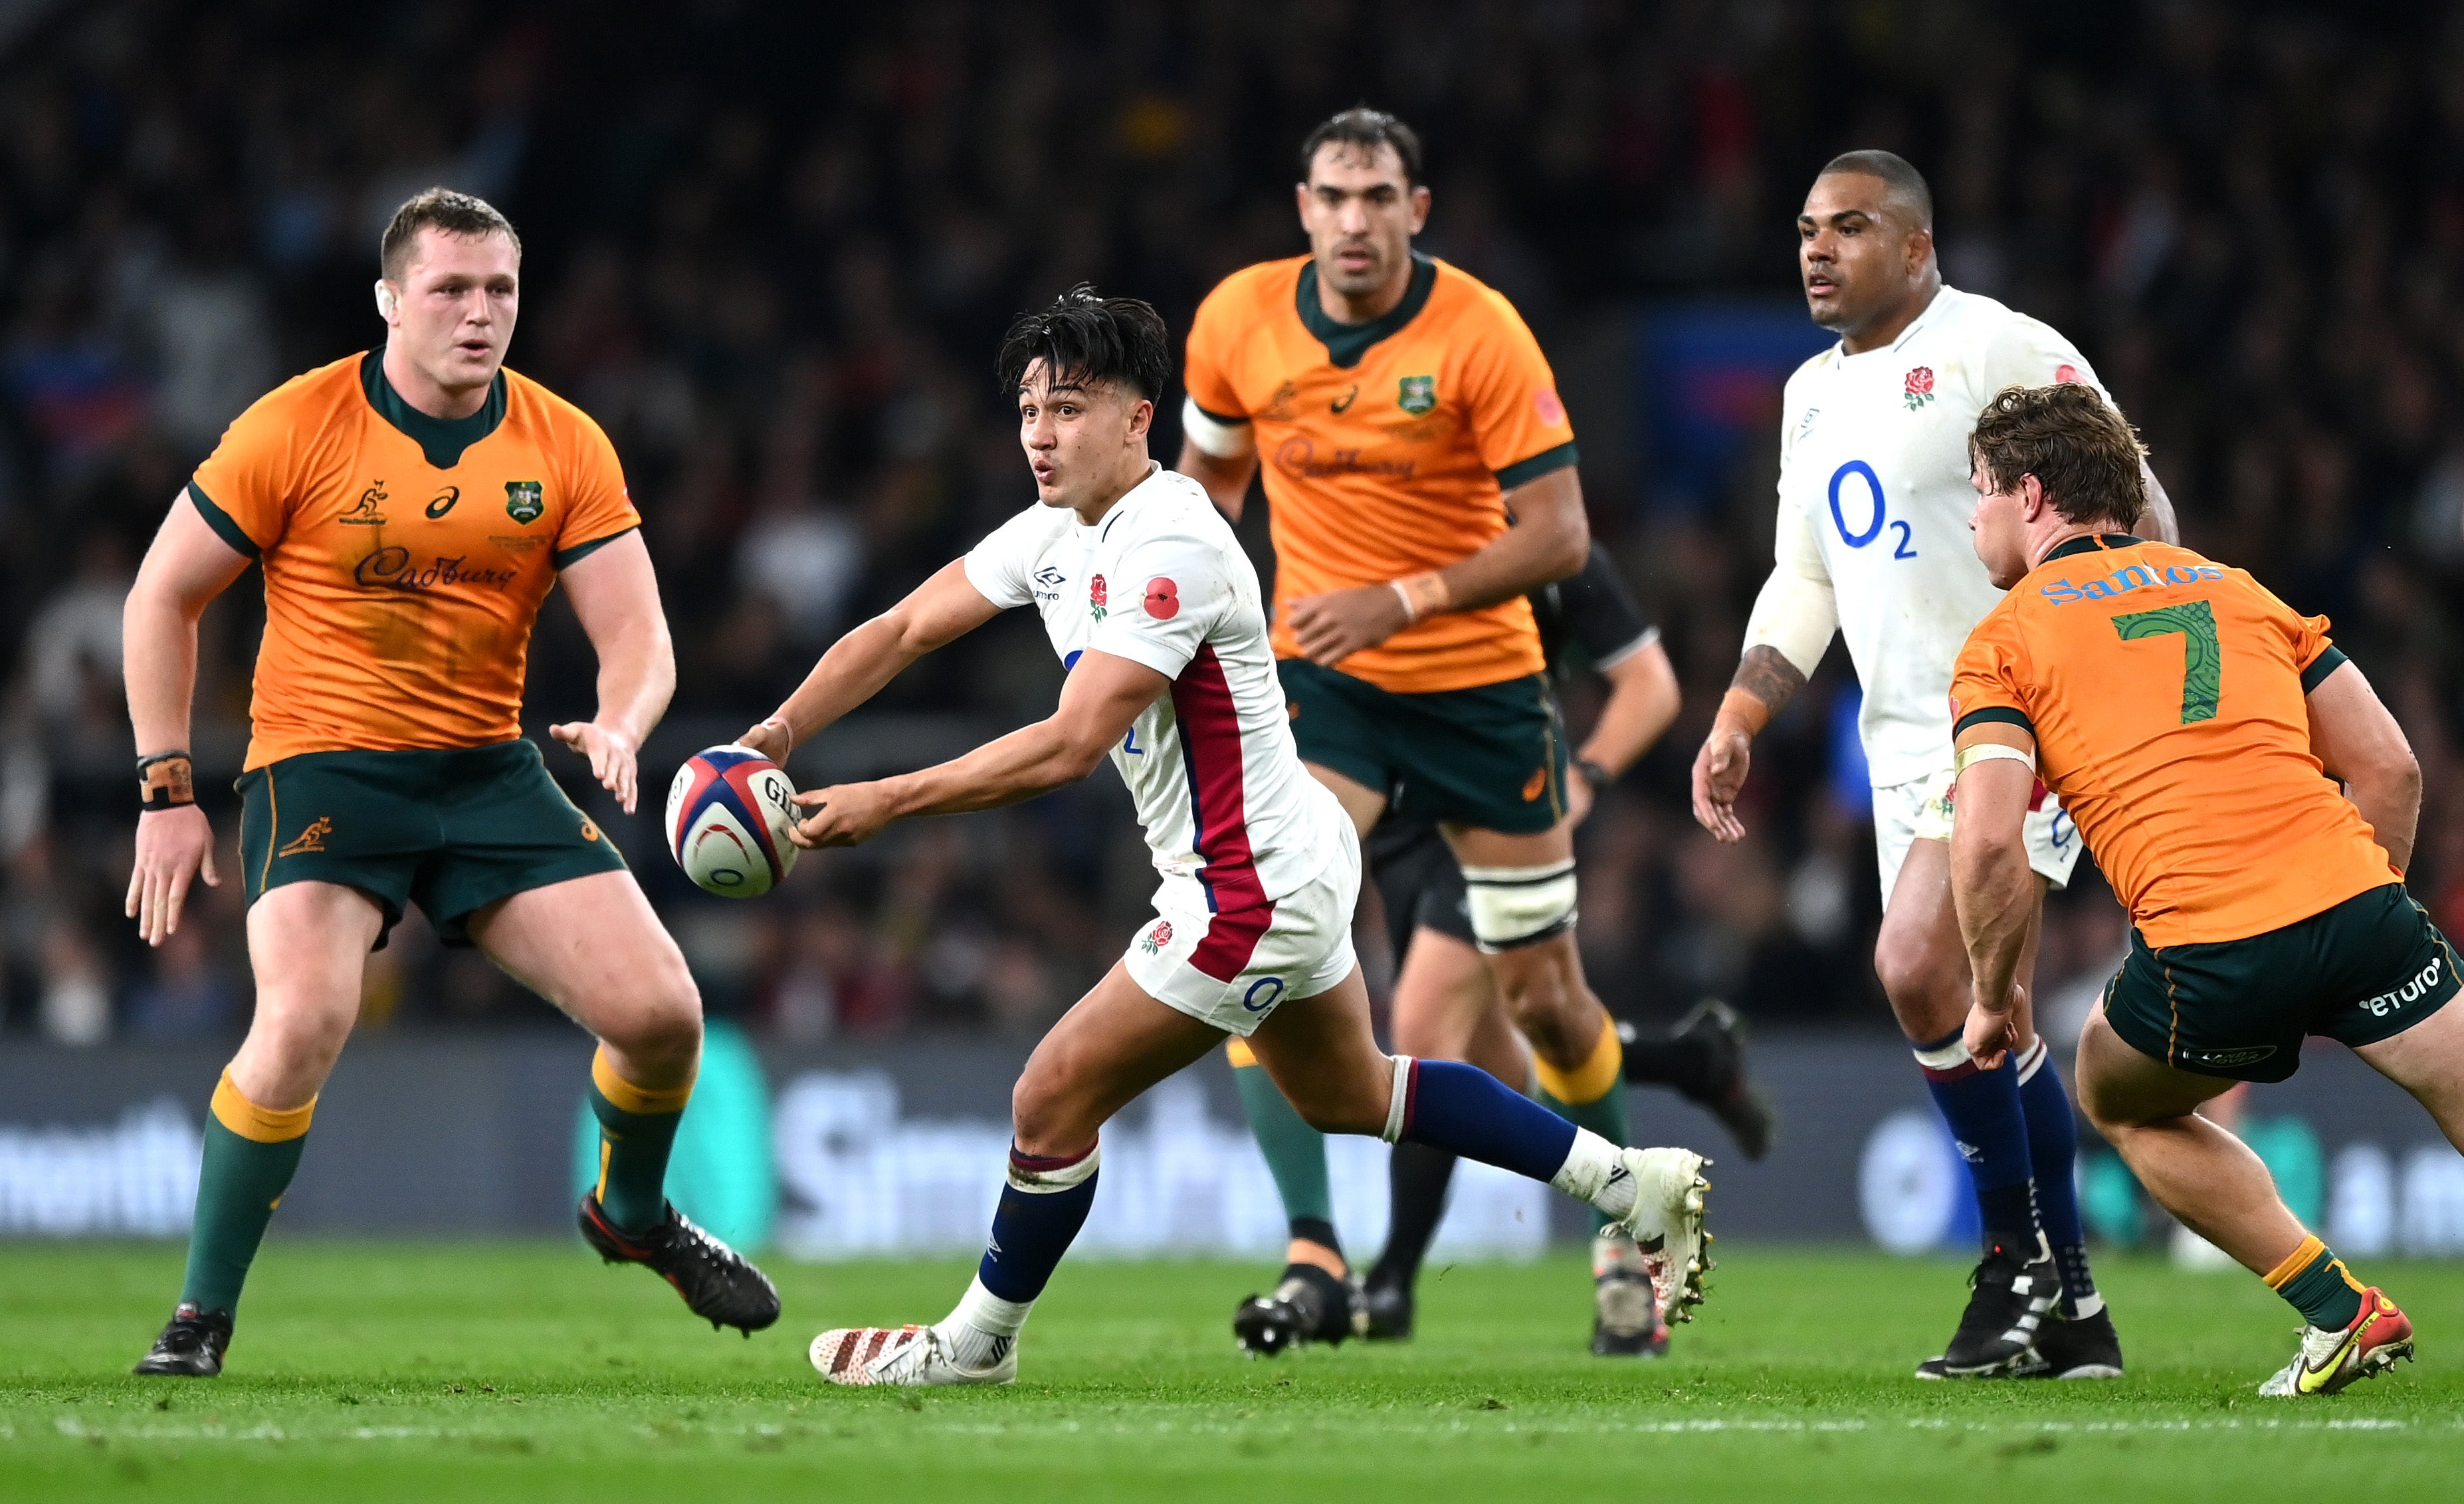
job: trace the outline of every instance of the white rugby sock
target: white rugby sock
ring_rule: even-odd
[[[1621,1165],[1621,1151],[1605,1138],[1587,1129],[1578,1128],[1565,1161],[1551,1178],[1551,1185],[1594,1206],[1612,1219],[1621,1219],[1633,1212],[1639,1190],[1633,1176],[1613,1174]]]
[[[965,1368],[979,1370],[993,1366],[1011,1351],[1034,1303],[1008,1301],[993,1294],[975,1277],[957,1307],[935,1328],[958,1363]]]

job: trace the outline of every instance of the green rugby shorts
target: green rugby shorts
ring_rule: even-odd
[[[2108,1022],[2124,1042],[2144,1054],[2192,1073],[2265,1083],[2279,1082],[2295,1074],[2305,1037],[2319,1034],[2356,1048],[2399,1034],[2444,1006],[2459,989],[2454,949],[2400,882],[2364,892],[2308,918],[2249,939],[2150,948],[2134,929],[2130,952],[2105,990],[2103,1006]]]
[[[1396,817],[1520,834],[1551,829],[1565,815],[1567,757],[1562,720],[1547,675],[1535,675],[1462,690],[1399,695],[1302,659],[1290,658],[1277,664],[1299,755],[1385,795]]]
[[[301,754],[246,772],[234,785],[243,798],[240,842],[245,896],[252,904],[273,887],[306,880],[338,883],[363,891],[382,906],[385,918],[375,948],[382,949],[410,902],[430,918],[446,944],[469,946],[468,920],[475,910],[515,894],[596,873],[626,870],[626,862],[603,831],[569,800],[546,770],[539,747],[526,739],[469,749],[378,751],[343,750]]]

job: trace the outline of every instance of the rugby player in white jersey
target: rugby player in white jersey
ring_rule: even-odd
[[[1949,887],[1953,752],[1947,697],[1953,662],[1969,632],[2001,596],[1970,548],[1968,436],[1985,404],[2001,388],[2078,382],[2102,388],[2078,350],[2057,331],[1992,299],[1944,286],[1936,260],[1930,192],[1917,169],[1893,153],[1864,149],[1835,158],[1815,181],[1797,221],[1803,286],[1814,321],[1841,338],[1792,375],[1783,401],[1776,563],[1749,621],[1743,660],[1692,771],[1695,817],[1723,842],[1745,836],[1735,805],[1748,774],[1750,741],[1807,681],[1837,630],[1844,635],[1863,692],[1860,731],[1871,777],[1884,913],[1875,962],[1892,1006],[1974,1183],[1987,1249],[1956,1336],[1919,1377],[2118,1377],[2123,1353],[2090,1272],[2074,1188],[2076,1130],[2071,1104],[2044,1047],[2023,1017],[2017,1046],[1990,1072],[1971,1057],[1961,1037],[1972,983]],[[2066,883],[2081,847],[2070,819],[2039,785],[2026,824],[2030,861],[2043,887]],[[2147,474],[2149,525],[2168,542],[2177,537],[2168,501]],[[2018,975],[2029,981],[2035,946],[2033,927]]]
[[[1067,673],[1055,715],[940,765],[889,779],[807,791],[793,839],[803,848],[858,844],[897,819],[1012,805],[1088,775],[1109,756],[1131,790],[1159,874],[1155,916],[1114,966],[1040,1042],[1015,1089],[1008,1174],[978,1275],[950,1316],[931,1327],[829,1329],[813,1340],[812,1362],[833,1383],[901,1385],[1005,1382],[1016,1377],[1018,1333],[1092,1205],[1101,1125],[1145,1090],[1236,1034],[1244,1037],[1278,1088],[1315,1128],[1431,1144],[1544,1180],[1603,1210],[1620,1232],[1664,1253],[1661,1304],[1673,1312],[1701,1300],[1703,1159],[1683,1149],[1622,1149],[1516,1094],[1475,1066],[1382,1054],[1371,1034],[1368,995],[1349,940],[1360,860],[1351,821],[1294,752],[1256,573],[1201,487],[1149,458],[1148,431],[1174,366],[1164,322],[1148,304],[1077,290],[1014,323],[999,357],[1002,387],[1014,394],[1038,499],[886,613],[839,640],[780,710],[742,740],[778,759],[869,698],[909,663],[1012,608],[1033,606]]]

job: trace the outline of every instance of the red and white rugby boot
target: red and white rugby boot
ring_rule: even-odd
[[[992,1338],[999,1356],[988,1366],[974,1370],[959,1365],[952,1343],[936,1327],[911,1325],[893,1329],[877,1327],[826,1330],[815,1337],[808,1352],[814,1368],[830,1383],[854,1386],[925,1386],[1010,1383],[1017,1376],[1016,1338]]]

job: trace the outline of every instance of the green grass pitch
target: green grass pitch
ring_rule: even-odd
[[[277,1239],[258,1264],[229,1375],[217,1382],[140,1381],[124,1374],[164,1316],[178,1277],[176,1249],[11,1247],[0,1257],[0,1497],[285,1500],[781,1498],[1364,1500],[1876,1497],[1886,1487],[1940,1498],[2062,1492],[2087,1501],[2455,1496],[2464,1462],[2463,1267],[2368,1261],[2423,1329],[2424,1360],[2327,1402],[2260,1402],[2253,1386],[2290,1354],[2292,1316],[2254,1279],[2118,1259],[2103,1273],[2134,1368],[2120,1383],[1924,1384],[1906,1376],[1954,1324],[1962,1270],[1840,1250],[1729,1250],[1703,1316],[1658,1363],[1590,1359],[1586,1272],[1576,1259],[1430,1271],[1418,1340],[1243,1360],[1227,1336],[1230,1307],[1270,1272],[1264,1265],[1080,1262],[1065,1266],[1025,1334],[1022,1382],[991,1392],[828,1390],[806,1366],[803,1344],[820,1325],[937,1318],[966,1278],[958,1260],[816,1267],[777,1264],[787,1316],[751,1341],[711,1332],[643,1271],[601,1267],[577,1247],[326,1244]]]

